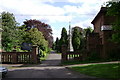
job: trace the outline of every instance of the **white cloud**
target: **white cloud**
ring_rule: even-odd
[[[31,19],[36,19],[45,21],[43,20],[45,20],[49,23],[53,23],[62,22],[68,22],[72,20],[72,16],[31,16]]]
[[[75,17],[80,16],[90,16],[88,15],[80,15],[83,14],[91,14],[91,13],[95,14],[98,10],[99,7],[100,9],[100,5],[96,4],[94,4],[99,2],[101,1],[94,0],[90,1],[86,0],[68,0],[69,2],[78,3],[83,3],[83,5],[81,6],[70,6],[69,4],[64,6],[63,8],[61,7],[55,7],[55,6],[43,3],[44,2],[59,2],[59,0],[44,0],[46,1],[40,0],[1,0],[2,5],[1,3],[0,6],[1,8],[2,6],[5,10],[9,10],[11,13],[11,11],[15,11],[18,12],[13,14],[16,14],[31,15],[31,18],[42,19],[40,18],[45,19],[47,20],[48,18],[48,21],[52,22],[61,21],[59,22],[69,21]],[[67,14],[67,16],[65,16],[63,15]],[[65,0],[61,1],[62,2]],[[37,16],[34,15],[39,15]],[[66,1],[67,3],[67,0]],[[2,9],[1,10],[2,12]],[[95,12],[92,12],[93,11]]]
[[[0,12],[4,11],[1,7],[0,9]]]
[[[28,18],[28,17],[32,19],[36,19],[45,21],[50,24],[50,25],[54,23],[59,23],[57,24],[60,25],[62,24],[59,24],[60,22],[64,22],[69,23],[67,22],[71,21],[71,23],[74,23],[70,25],[75,26],[79,26],[84,28],[89,26],[93,26],[91,24],[91,22],[96,15],[100,9],[101,5],[105,2],[109,0],[90,0],[92,1],[84,0],[0,0],[0,12],[5,11],[11,12],[16,15],[17,20],[24,19]],[[45,2],[49,2],[54,4],[56,2],[70,2],[66,5],[63,5],[63,7],[58,7],[59,5],[57,7],[54,5],[50,4],[46,4]],[[54,27],[57,27],[58,26],[53,26],[53,33],[54,35],[54,37],[59,36],[61,31],[59,31],[59,34],[57,32],[58,30],[55,28]],[[69,5],[69,3],[78,4],[78,5]],[[22,17],[21,14],[27,16]],[[58,27],[58,28],[59,30],[62,29]],[[82,5],[79,5],[80,3]]]
[[[0,4],[0,6],[5,7],[8,9],[15,10],[19,11],[21,14],[28,14],[43,15],[60,15],[64,14],[64,10],[58,7],[53,7],[55,6],[45,4],[40,1],[37,1],[37,2],[34,0],[2,0],[2,4]],[[33,4],[36,3],[38,4]]]
[[[72,25],[72,27],[78,26],[84,28],[90,27],[89,26],[93,28],[93,25],[91,23],[91,19],[87,19],[89,20],[81,21]]]
[[[52,28],[55,29],[53,31],[54,35],[53,33],[54,38],[54,42],[58,36],[59,40],[61,36],[61,32],[62,28],[58,29],[60,30]]]
[[[89,5],[90,4],[98,3],[102,3],[108,1],[110,0],[90,0],[92,1],[84,0],[68,0],[69,2],[74,3],[84,3]]]

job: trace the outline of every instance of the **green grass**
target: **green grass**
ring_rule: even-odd
[[[112,63],[114,64],[93,64],[86,66],[80,66],[74,67],[70,67],[71,69],[76,71],[90,76],[94,76],[99,78],[103,78],[116,79],[120,79],[120,64],[116,63]]]
[[[91,60],[79,61],[74,60],[76,61],[65,61],[60,64],[63,65],[68,65],[81,64],[94,63],[109,62],[114,61],[120,61],[118,60],[113,60],[105,59],[107,60],[100,59],[98,60]]]
[[[65,61],[60,64],[64,65],[68,65],[81,64],[92,63],[96,63],[103,62],[105,61]]]

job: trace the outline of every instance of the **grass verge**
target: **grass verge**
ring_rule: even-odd
[[[115,63],[111,64],[92,64],[87,66],[83,66],[71,67],[69,68],[76,71],[90,76],[94,76],[100,78],[114,79],[120,79],[120,63]]]
[[[68,65],[81,64],[94,63],[109,62],[116,61],[120,61],[118,60],[88,60],[82,61],[78,61],[74,60],[76,61],[65,61],[60,64],[63,65]]]
[[[64,65],[68,65],[81,64],[92,63],[96,63],[105,62],[103,61],[65,61],[60,64]]]

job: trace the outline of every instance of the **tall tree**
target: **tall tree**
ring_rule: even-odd
[[[62,29],[61,36],[59,43],[60,47],[60,51],[61,53],[61,49],[62,45],[68,45],[68,37],[66,28],[63,27]]]
[[[50,25],[44,23],[38,20],[28,20],[24,21],[24,23],[29,31],[30,29],[35,28],[39,28],[37,29],[43,33],[43,35],[48,42],[49,43],[49,47],[52,47],[53,42],[52,29],[50,26]]]
[[[1,17],[0,17],[2,21],[2,29],[4,30],[2,34],[2,47],[3,47],[5,51],[11,51],[13,47],[17,45],[19,40],[18,39],[18,33],[19,35],[17,28],[17,23],[15,19],[14,15],[8,12],[2,12],[1,15]]]
[[[36,45],[42,47],[48,47],[48,43],[45,39],[42,33],[40,31],[39,32],[37,28],[34,28],[30,29],[28,32],[27,30],[23,36],[23,42],[28,43],[32,43],[32,45]]]
[[[87,35],[90,35],[88,34],[93,32],[93,31],[92,27],[88,27],[84,29],[83,32],[83,37],[81,41],[81,47],[82,49],[86,49],[87,43]]]
[[[66,28],[63,27],[62,29],[61,36],[60,40],[62,44],[66,44],[67,46],[68,42],[68,39],[67,41],[68,37]]]
[[[86,38],[88,34],[93,32],[93,29],[90,27],[88,27],[84,29],[84,35]]]
[[[57,36],[55,43],[55,49],[58,53],[60,51],[59,40]]]
[[[112,40],[115,42],[120,44],[120,1],[112,2],[114,1],[109,1],[107,5],[108,11],[107,9],[107,14],[110,16],[115,16],[116,17],[116,21],[112,24],[112,27],[114,31],[114,34],[112,36]]]
[[[73,30],[72,39],[72,43],[74,51],[78,51],[80,47],[81,41],[81,35],[80,37],[81,34],[78,28],[74,28]]]

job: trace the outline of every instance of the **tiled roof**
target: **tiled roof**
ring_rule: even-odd
[[[100,11],[98,13],[91,23],[93,24],[96,19],[101,15],[105,13],[106,13],[107,9],[106,7],[101,7]]]

